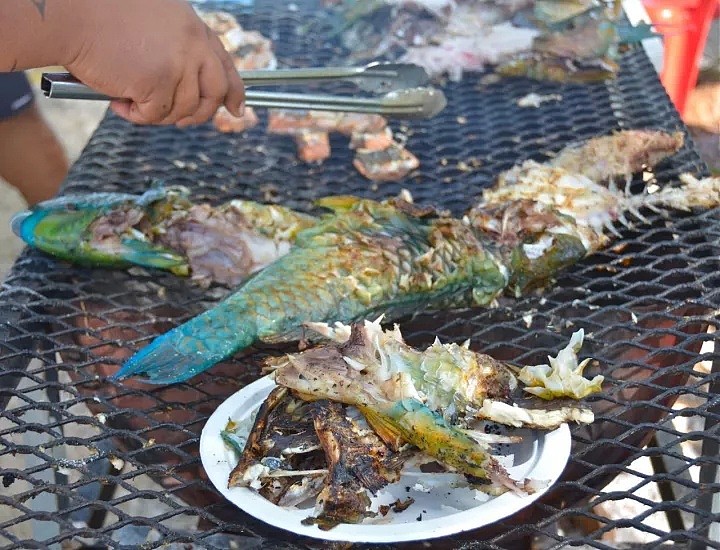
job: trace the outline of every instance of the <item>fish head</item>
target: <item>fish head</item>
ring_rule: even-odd
[[[12,231],[27,244],[51,254],[66,258],[70,252],[75,251],[84,238],[91,224],[99,217],[100,213],[96,211],[86,209],[68,210],[64,208],[57,210],[45,207],[32,209],[16,214],[11,221]]]
[[[161,201],[169,205],[185,201],[189,191],[181,187],[165,187],[161,182],[155,182],[141,195],[107,192],[69,195],[58,197],[39,203],[28,210],[16,214],[11,221],[12,231],[28,245],[64,259],[78,261],[99,253],[89,244],[92,223],[116,209],[131,206],[146,211]],[[109,251],[111,256],[118,254],[119,250]],[[94,256],[95,261],[101,259]]]

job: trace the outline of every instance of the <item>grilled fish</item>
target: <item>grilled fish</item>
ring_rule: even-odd
[[[311,419],[308,414],[308,405],[292,397],[287,389],[278,387],[262,403],[257,413],[251,430],[244,445],[240,446],[234,438],[232,429],[226,429],[222,434],[224,440],[240,453],[239,461],[229,475],[228,487],[251,487],[267,499],[280,506],[293,506],[317,495],[323,486],[327,475],[326,461]]]
[[[316,515],[302,522],[308,524],[315,524],[323,530],[329,529],[340,523],[356,523],[374,514],[368,510],[370,503],[368,492],[374,494],[389,483],[398,480],[404,457],[399,453],[393,453],[371,430],[360,430],[355,422],[347,417],[344,407],[335,401],[321,400],[312,403],[309,407],[317,435],[324,450],[329,471],[323,488],[317,498]]]
[[[643,220],[640,208],[709,208],[720,204],[720,179],[681,178],[680,186],[634,195],[619,189],[612,178],[626,176],[646,161],[653,161],[676,152],[683,142],[682,134],[671,135],[661,132],[628,131],[569,147],[549,163],[527,162],[499,176],[497,185],[485,192],[479,204],[460,220],[395,199],[383,203],[350,197],[328,197],[318,203],[335,211],[312,227],[298,233],[292,250],[253,276],[217,306],[161,336],[130,358],[116,376],[120,378],[145,372],[153,383],[171,383],[187,379],[258,341],[273,343],[301,338],[303,322],[351,321],[386,314],[389,320],[425,308],[446,308],[471,305],[490,306],[504,290],[518,295],[546,283],[555,273],[607,245],[618,232],[614,225],[627,222],[626,211]],[[577,159],[584,156],[587,162],[577,167]],[[605,155],[600,158],[585,156],[593,152]]]
[[[489,434],[474,428],[476,419],[485,419],[515,427],[533,427],[549,431],[568,421],[590,423],[594,418],[591,410],[576,401],[601,390],[603,376],[587,379],[582,373],[589,360],[577,360],[584,334],[579,330],[556,357],[549,357],[549,365],[515,367],[468,349],[467,345],[434,343],[422,352],[405,344],[399,327],[384,331],[379,320],[351,325],[312,323],[308,326],[328,341],[302,352],[265,360],[278,386],[268,396],[257,412],[253,428],[241,451],[241,459],[230,475],[229,486],[250,486],[274,502],[280,502],[279,493],[287,494],[288,486],[305,497],[316,496],[315,514],[302,521],[326,530],[340,523],[356,523],[375,515],[369,495],[400,479],[401,469],[408,458],[423,465],[432,459],[434,466],[465,475],[472,487],[496,495],[511,490],[521,493],[534,491],[534,480],[514,481],[492,455],[494,444],[519,442],[521,437]],[[314,470],[305,470],[286,455],[315,451],[321,445],[326,460]],[[527,408],[531,402],[557,398],[573,401],[573,405],[555,409]],[[353,405],[365,417],[372,430],[363,429],[347,413]],[[533,395],[518,407],[519,394]],[[233,447],[238,448],[237,441],[224,432]],[[297,397],[308,402],[307,406],[298,405]],[[297,445],[298,436],[305,445]]]
[[[356,422],[348,417],[344,405],[326,400],[305,403],[297,399],[285,387],[276,387],[259,407],[247,439],[241,445],[233,433],[237,427],[232,423],[221,435],[239,454],[239,461],[229,475],[228,487],[250,487],[278,506],[292,506],[301,504],[311,498],[316,500],[315,515],[308,518],[307,523],[315,523],[322,529],[328,529],[339,523],[355,523],[373,514],[369,510],[370,501],[368,491],[373,494],[389,483],[398,480],[404,455],[390,450],[372,431],[360,428]]]
[[[459,81],[465,72],[478,72],[490,69],[502,76],[523,76],[539,80],[592,82],[614,77],[619,70],[618,61],[620,49],[654,35],[648,25],[631,26],[622,20],[619,1],[583,0],[486,0],[479,2],[452,1],[432,3],[378,0],[373,2],[343,2],[334,11],[342,21],[340,27],[344,44],[351,52],[348,57],[350,62],[366,59],[389,58],[421,65],[433,77],[447,76],[450,80]]]

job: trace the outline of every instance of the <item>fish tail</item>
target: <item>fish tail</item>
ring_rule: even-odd
[[[112,378],[116,380],[142,374],[147,377],[147,382],[155,384],[170,384],[184,381],[206,370],[252,344],[257,336],[257,328],[253,322],[230,322],[228,313],[216,307],[204,313],[160,336],[129,358],[122,367]]]
[[[393,420],[387,416],[380,413],[368,406],[359,404],[358,408],[372,429],[383,441],[390,449],[397,452],[401,447],[404,442],[404,439],[401,431]]]

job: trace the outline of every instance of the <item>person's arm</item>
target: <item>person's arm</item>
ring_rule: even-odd
[[[124,101],[113,101],[111,107],[115,113],[135,123],[148,124],[176,124],[182,126],[204,122],[223,104],[235,115],[239,115],[244,98],[244,87],[229,55],[213,32],[207,27],[185,0],[0,0],[0,72],[55,65],[61,65],[86,84],[111,97],[129,98]]]
[[[61,3],[70,5],[74,2],[54,2],[50,0],[50,7],[47,0],[4,0],[0,5],[0,72],[7,72],[51,65],[63,65],[71,59],[75,40],[81,34],[78,29],[72,34],[66,32],[67,26],[65,19],[70,13]]]

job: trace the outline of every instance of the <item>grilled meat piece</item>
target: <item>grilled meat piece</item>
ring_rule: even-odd
[[[393,142],[390,146],[382,150],[362,149],[358,149],[353,164],[358,171],[365,177],[371,180],[378,181],[395,181],[401,179],[413,170],[419,167],[419,161],[414,155],[398,143]]]

